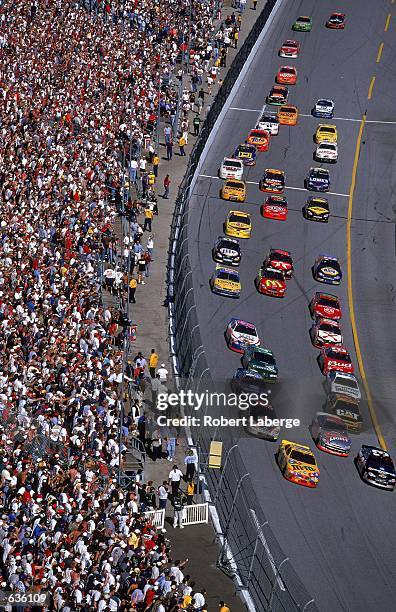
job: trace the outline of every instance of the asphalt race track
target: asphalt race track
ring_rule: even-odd
[[[316,359],[318,351],[312,347],[308,333],[311,323],[308,304],[316,289],[338,294],[344,311],[341,326],[359,378],[347,293],[347,223],[350,187],[357,141],[362,115],[368,113],[363,133],[353,202],[351,234],[353,305],[361,354],[379,426],[390,451],[395,456],[396,348],[396,235],[395,230],[396,144],[395,11],[391,1],[347,0],[340,4],[324,0],[288,1],[278,14],[241,87],[234,98],[203,165],[190,202],[190,249],[197,307],[203,343],[213,378],[228,380],[240,363],[238,355],[226,349],[223,334],[230,318],[236,316],[256,324],[263,344],[273,349],[280,371],[280,392],[273,391],[278,415],[299,416],[303,426],[280,435],[314,446],[306,426],[324,401],[323,380]],[[390,611],[395,609],[396,579],[395,494],[369,487],[359,479],[352,457],[345,459],[315,451],[321,472],[318,490],[309,490],[284,480],[274,460],[275,444],[242,436],[238,443],[263,509],[282,547],[322,611]],[[245,169],[248,192],[245,204],[228,203],[218,198],[222,182],[217,177],[220,163],[245,138],[258,119],[279,66],[292,64],[298,68],[298,83],[290,88],[289,103],[297,105],[302,115],[296,127],[280,126],[280,134],[272,138],[269,152],[258,153],[257,166]],[[313,136],[319,120],[309,115],[318,97],[332,97],[336,104],[334,124],[338,127],[339,160],[336,165],[321,164],[330,169],[331,183],[329,198],[331,217],[328,225],[305,221],[300,211],[310,193],[304,190],[304,178],[313,161]],[[233,300],[211,294],[209,280],[215,267],[210,253],[215,240],[222,232],[224,219],[230,209],[241,209],[252,214],[253,231],[250,240],[242,240],[241,299]],[[294,257],[295,275],[288,283],[286,296],[283,301],[258,294],[253,283],[258,269],[270,247],[289,249]],[[286,223],[261,218],[259,207],[266,196],[256,186],[266,166],[285,170],[289,213]],[[316,284],[310,269],[319,253],[333,254],[341,260],[344,276],[340,288]],[[367,406],[363,401],[364,432],[353,439],[353,456],[362,442],[378,444]],[[299,59],[278,58],[278,49],[288,37],[302,42]],[[333,9],[347,13],[346,30],[327,30],[323,25]],[[299,14],[313,17],[311,33],[293,33],[290,27]],[[377,63],[381,41],[385,44]]]

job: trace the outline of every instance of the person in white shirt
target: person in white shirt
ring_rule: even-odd
[[[183,472],[179,469],[178,468],[175,464],[169,474],[169,481],[171,485],[172,489],[172,496],[174,497],[178,492],[180,484],[181,479],[183,475]]]
[[[165,382],[167,381],[168,371],[166,368],[164,363],[162,363],[160,368],[157,370],[157,374],[161,382]]]
[[[206,593],[206,592],[203,588],[202,592],[199,592],[195,593],[193,600],[193,606],[195,610],[199,610],[202,609],[205,604],[205,600],[204,593]]]

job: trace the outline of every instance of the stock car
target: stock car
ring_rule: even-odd
[[[246,184],[241,180],[231,179],[227,179],[223,185],[220,192],[221,198],[227,201],[231,201],[244,202],[246,198]]]
[[[231,381],[231,389],[236,395],[245,394],[251,395],[254,394],[258,396],[258,403],[252,404],[250,399],[250,405],[243,410],[241,408],[241,416],[247,416],[247,423],[244,427],[247,432],[263,439],[274,441],[278,439],[280,432],[280,426],[270,424],[265,425],[264,421],[266,417],[272,421],[277,418],[275,411],[269,400],[271,392],[268,388],[268,384],[258,372],[238,368],[235,373]]]
[[[287,220],[288,212],[288,203],[286,198],[282,195],[272,195],[267,197],[265,201],[261,206],[260,211],[262,216],[265,218],[283,221]]]
[[[344,29],[345,27],[346,15],[343,13],[335,12],[330,15],[330,16],[326,23],[326,28],[333,29]]]
[[[264,267],[268,267],[273,268],[280,271],[284,274],[286,279],[291,279],[294,271],[293,260],[289,251],[279,249],[275,249],[271,248],[263,264]]]
[[[310,314],[312,318],[321,317],[338,321],[342,318],[342,313],[340,303],[338,297],[331,294],[320,292],[316,292],[311,301],[309,305]]]
[[[315,161],[321,162],[336,163],[338,160],[338,149],[337,144],[332,142],[322,141],[317,146],[314,156]]]
[[[228,212],[224,225],[224,233],[228,236],[246,239],[250,238],[251,234],[252,227],[251,223],[250,214],[242,211],[232,210]]]
[[[297,69],[293,66],[281,66],[278,71],[275,80],[277,84],[292,85],[296,84],[297,80]]]
[[[337,143],[338,137],[337,129],[335,125],[331,124],[319,124],[316,130],[315,135],[315,142],[318,144],[325,141],[326,142]]]
[[[328,453],[344,457],[349,455],[351,448],[351,440],[344,422],[340,417],[323,412],[317,412],[310,426],[310,433],[318,449]]]
[[[278,120],[281,125],[289,125],[293,126],[297,124],[298,120],[298,110],[296,106],[290,105],[284,105],[286,106],[281,106],[278,112]]]
[[[269,149],[270,139],[270,134],[268,131],[259,129],[254,129],[250,131],[247,139],[247,143],[254,145],[259,152],[264,152]]]
[[[281,429],[279,425],[274,425],[273,422],[277,417],[273,406],[267,399],[267,402],[263,401],[257,404],[251,404],[248,409],[247,421],[244,427],[245,431],[261,439],[276,441],[279,437]],[[270,421],[271,423],[266,424],[266,420]]]
[[[284,57],[297,58],[299,54],[300,48],[300,44],[299,42],[294,40],[288,39],[282,45],[278,53],[280,57]]]
[[[321,118],[325,118],[329,119],[333,118],[335,105],[334,100],[322,98],[317,100],[314,107],[311,112],[314,117]]]
[[[215,262],[223,264],[234,266],[238,266],[241,261],[241,250],[239,242],[236,239],[224,236],[219,236],[216,241],[212,250],[212,255]]]
[[[314,280],[325,284],[340,285],[342,278],[342,273],[340,265],[338,259],[334,257],[326,255],[320,254],[316,259],[312,270]]]
[[[273,383],[276,382],[278,375],[278,368],[273,354],[271,350],[260,346],[259,347],[249,346],[245,350],[242,359],[242,365],[244,369],[257,372],[262,376],[265,381]]]
[[[358,402],[361,400],[361,392],[356,378],[354,375],[338,371],[332,371],[327,375],[325,383],[325,389],[329,395],[333,393],[350,397]]]
[[[348,430],[355,433],[359,433],[362,429],[363,421],[358,402],[349,396],[342,395],[334,393],[330,393],[327,397],[324,409],[327,412],[335,415],[342,419]]]
[[[271,89],[269,95],[267,96],[266,103],[270,105],[283,105],[287,103],[289,92],[287,87],[283,85],[274,85]]]
[[[276,169],[268,168],[264,170],[263,178],[259,182],[259,189],[264,192],[268,192],[273,193],[280,194],[283,192],[285,184],[285,175],[283,171]]]
[[[305,180],[305,187],[307,190],[325,192],[329,191],[330,187],[330,175],[328,170],[318,167],[311,167]]]
[[[281,441],[276,457],[278,465],[282,472],[284,478],[294,483],[313,488],[318,486],[320,472],[314,455],[309,447],[285,439]]]
[[[367,445],[362,445],[355,460],[357,469],[361,477],[364,481],[377,487],[393,491],[396,485],[396,473],[393,461],[389,453],[380,448]]]
[[[309,331],[312,344],[315,348],[320,348],[326,345],[343,345],[343,336],[338,322],[331,319],[319,318],[314,321]]]
[[[235,158],[241,160],[244,166],[252,166],[256,164],[256,159],[257,155],[256,148],[253,144],[245,143],[241,143],[236,149],[233,156]]]
[[[235,298],[239,298],[241,293],[241,286],[239,272],[233,269],[230,269],[218,264],[210,280],[210,284],[212,292],[218,295]]]
[[[342,346],[324,346],[319,354],[318,361],[322,374],[326,376],[328,373],[335,370],[348,373],[354,373],[354,368],[348,350]]]
[[[257,124],[256,129],[268,131],[272,135],[277,135],[279,132],[279,121],[276,113],[266,111],[262,115]]]
[[[307,199],[307,201],[302,210],[304,218],[311,221],[327,223],[330,215],[328,199],[315,196],[312,196]]]
[[[310,17],[308,16],[299,16],[293,24],[292,26],[292,30],[294,31],[307,32],[311,31],[312,27],[312,21]]]
[[[263,266],[259,270],[255,282],[256,287],[259,293],[270,296],[282,298],[284,297],[286,290],[286,281],[283,272],[270,267]]]
[[[242,180],[243,176],[243,164],[241,160],[233,158],[229,158],[225,157],[222,162],[220,167],[219,174],[220,178],[225,179],[231,179]]]
[[[260,345],[260,341],[257,330],[255,325],[246,321],[236,318],[232,318],[228,324],[225,333],[226,342],[229,349],[242,354],[248,345],[258,346]]]

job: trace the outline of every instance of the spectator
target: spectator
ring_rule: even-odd
[[[184,462],[186,466],[186,473],[185,478],[187,481],[193,479],[195,474],[197,461],[197,456],[193,450],[189,449],[186,454],[184,461]]]
[[[154,214],[153,210],[152,210],[151,206],[147,206],[144,211],[145,217],[143,231],[147,231],[151,232],[152,230],[152,221]]]
[[[166,383],[167,381],[168,374],[168,370],[166,368],[164,363],[162,363],[160,368],[157,371],[157,373],[161,382]]]
[[[184,528],[182,523],[183,519],[183,509],[185,505],[185,499],[181,492],[177,490],[173,496],[172,503],[173,503],[174,511],[173,526],[174,530],[178,525],[182,529]]]
[[[153,350],[152,348],[151,353],[149,360],[149,370],[151,378],[155,378],[156,374],[156,368],[158,364],[158,362],[159,358],[154,348]]]
[[[180,135],[179,142],[180,156],[184,156],[186,155],[184,147],[185,147],[186,143],[184,136],[182,135],[181,137]]]
[[[219,612],[231,612],[229,607],[225,603],[222,599],[219,603]]]
[[[169,174],[166,174],[163,184],[164,184],[164,193],[163,197],[164,199],[168,199],[169,195],[171,181],[170,180]]]
[[[198,137],[200,129],[201,120],[199,116],[197,116],[199,115],[195,116],[193,120],[194,134],[195,137]]]
[[[168,485],[166,481],[164,481],[160,486],[158,489],[159,505],[159,509],[166,509],[168,497]]]
[[[175,464],[169,474],[169,481],[171,485],[171,490],[172,498],[176,495],[179,489],[181,480],[183,474],[179,468]]]

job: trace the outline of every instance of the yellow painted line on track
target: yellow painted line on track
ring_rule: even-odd
[[[365,392],[367,399],[370,415],[379,444],[385,450],[387,450],[387,446],[381,430],[375,410],[372,397],[365,372],[363,360],[358,334],[355,315],[353,295],[352,275],[351,236],[351,229],[353,209],[353,201],[356,183],[357,170],[363,133],[366,121],[366,114],[364,114],[361,120],[356,144],[349,195],[347,223],[347,273],[348,281],[347,285],[348,295],[348,303],[353,336],[358,365]]]
[[[391,14],[390,12],[387,16],[387,17],[384,29],[385,32],[388,31],[389,26],[391,18]]]
[[[373,89],[376,78],[376,76],[373,76],[371,79],[371,80],[368,92],[367,99],[371,101]]]
[[[379,46],[378,52],[376,60],[377,65],[380,62],[384,46],[384,44],[382,41]]]

